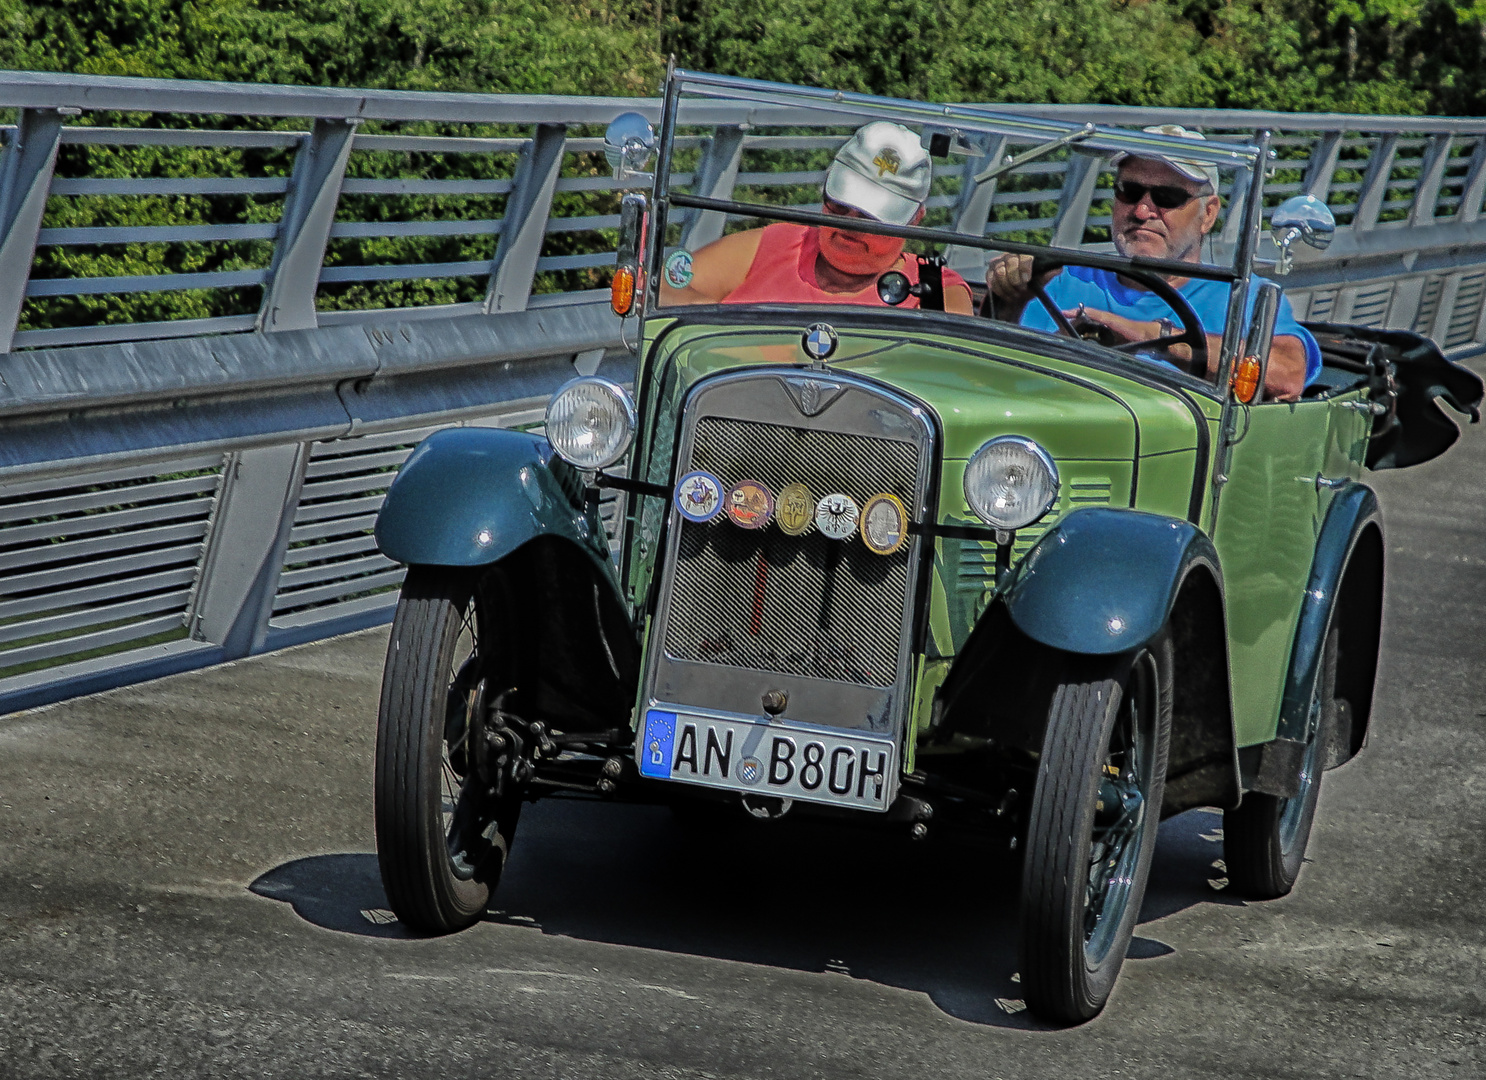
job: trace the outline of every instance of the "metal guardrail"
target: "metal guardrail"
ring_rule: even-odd
[[[658,114],[657,100],[362,91],[0,72],[0,106],[17,110],[0,152],[0,712],[371,625],[389,617],[402,571],[376,553],[369,530],[387,483],[425,432],[449,423],[535,424],[552,389],[578,369],[627,377],[630,363],[602,294],[581,278],[612,265],[618,191],[602,163],[600,129],[622,110]],[[1174,121],[1238,141],[1270,128],[1278,155],[1266,192],[1278,199],[1303,190],[1326,199],[1343,227],[1326,253],[1301,252],[1286,288],[1301,317],[1418,329],[1461,357],[1486,342],[1486,120],[1056,106],[996,106],[1004,112],[1135,126]],[[808,199],[842,133],[833,114],[704,102],[687,106],[681,143],[695,164],[676,184],[718,199],[745,190]],[[1107,223],[1110,173],[1099,159],[1074,155],[1029,167],[1024,180],[998,188],[963,184],[985,159],[942,173],[929,207],[962,232],[988,234],[1043,227],[1061,244],[1093,243]],[[216,315],[127,323],[107,298],[188,292]],[[73,253],[156,252],[159,274],[36,276],[79,261]],[[391,308],[356,302],[387,282],[457,289],[466,299]],[[693,248],[720,234],[725,222],[701,213],[686,223],[681,241]],[[758,159],[776,152],[816,152],[812,167],[782,170]],[[128,207],[160,208],[167,199],[180,223],[141,223]],[[972,273],[982,253],[960,247],[951,259]],[[60,318],[56,299],[91,299]]]

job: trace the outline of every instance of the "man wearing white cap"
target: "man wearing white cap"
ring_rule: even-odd
[[[684,263],[673,276],[669,262],[661,284],[661,304],[746,303],[843,303],[882,306],[875,284],[883,273],[896,269],[918,284],[918,260],[903,255],[904,240],[841,228],[780,223],[727,235],[692,254],[688,277]],[[841,147],[825,177],[822,212],[835,216],[873,220],[896,225],[916,224],[922,217],[932,178],[931,160],[914,131],[894,123],[879,120],[863,126]],[[970,289],[962,277],[947,269],[943,270],[944,310],[966,315],[973,314]],[[920,301],[911,296],[902,306],[917,307]]]
[[[1115,248],[1121,254],[1199,263],[1202,239],[1215,225],[1221,207],[1215,166],[1182,158],[1120,154],[1113,159],[1117,169],[1112,208],[1112,236]],[[1173,310],[1143,284],[1105,270],[1071,266],[1041,276],[1049,299],[1072,321],[1101,328],[1103,337],[1117,343],[1150,340],[1180,332]],[[1265,388],[1271,398],[1293,401],[1320,372],[1320,351],[1312,335],[1296,322],[1289,302],[1282,297]],[[1008,254],[993,259],[986,274],[997,317],[1051,332],[1058,328],[1041,304],[1031,304],[1032,257]],[[1168,275],[1167,280],[1190,303],[1208,337],[1210,373],[1216,370],[1230,289],[1226,283]],[[1176,124],[1147,127],[1145,132],[1199,140],[1205,138]],[[1261,279],[1251,276],[1247,310],[1251,311]],[[1179,356],[1188,347],[1176,346],[1170,352]]]

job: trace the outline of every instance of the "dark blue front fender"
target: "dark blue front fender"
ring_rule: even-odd
[[[1354,607],[1341,626],[1343,650],[1354,658],[1339,675],[1338,695],[1352,701],[1356,728],[1354,745],[1340,759],[1344,760],[1359,747],[1369,719],[1381,617],[1381,515],[1376,494],[1363,483],[1348,483],[1332,500],[1317,541],[1313,564],[1300,614],[1279,719],[1278,738],[1303,739],[1328,634],[1336,616],[1338,603],[1350,601]],[[1369,554],[1377,565],[1373,572],[1353,563],[1360,539],[1370,530],[1376,531]],[[1351,582],[1352,596],[1342,598],[1344,576],[1356,566],[1359,575]]]
[[[577,474],[558,458],[544,439],[506,429],[449,428],[430,435],[412,452],[391,486],[376,521],[375,536],[381,553],[400,563],[454,566],[477,566],[493,563],[538,537],[555,536],[567,539],[592,556],[613,580],[613,565],[596,506],[584,506]]]
[[[1139,511],[1089,507],[1072,512],[1047,532],[1021,563],[1005,598],[1011,621],[1027,636],[1046,646],[1081,654],[1109,655],[1137,648],[1152,638],[1165,624],[1184,581],[1195,566],[1205,566],[1221,591],[1221,577],[1217,555],[1209,539],[1187,521]]]

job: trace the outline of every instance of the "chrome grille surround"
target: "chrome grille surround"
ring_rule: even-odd
[[[785,690],[790,702],[780,720],[901,735],[911,693],[911,643],[921,540],[916,534],[893,556],[874,555],[857,535],[843,543],[826,539],[813,527],[794,539],[773,524],[761,531],[742,530],[722,516],[702,526],[687,521],[671,506],[655,617],[652,622],[642,701],[764,718],[760,697],[769,690]],[[862,505],[872,494],[897,494],[917,522],[926,519],[935,429],[924,407],[885,388],[835,372],[773,367],[720,376],[698,385],[688,400],[681,419],[675,475],[706,468],[728,484],[755,479],[777,493],[786,483],[803,482],[815,498],[842,491]],[[816,416],[807,415],[785,380],[817,379],[842,389]]]

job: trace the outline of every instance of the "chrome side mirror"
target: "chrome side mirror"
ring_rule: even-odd
[[[1282,292],[1280,286],[1272,282],[1264,282],[1258,288],[1243,353],[1234,370],[1232,389],[1234,398],[1244,404],[1257,404],[1262,398]]]
[[[626,112],[615,118],[608,127],[604,139],[605,158],[613,170],[614,180],[651,179],[644,170],[655,150],[655,136],[650,122],[640,113]]]
[[[1271,235],[1280,252],[1276,267],[1276,274],[1287,274],[1293,266],[1292,244],[1298,238],[1313,248],[1324,249],[1329,245],[1336,228],[1335,217],[1324,202],[1312,195],[1298,195],[1287,200],[1275,209],[1271,221]]]

